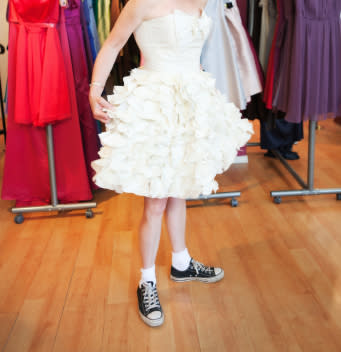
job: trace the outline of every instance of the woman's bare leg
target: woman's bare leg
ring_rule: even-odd
[[[158,250],[161,232],[161,227],[163,215],[167,204],[167,198],[161,199],[146,198],[144,200],[144,208],[143,215],[140,226],[140,249],[142,260],[141,279],[137,291],[139,311],[140,316],[145,323],[150,326],[158,326],[162,324],[164,320],[164,315],[160,303],[156,287],[155,264],[156,255]]]
[[[161,227],[163,215],[167,205],[167,198],[160,199],[144,197],[144,208],[143,215],[140,226],[140,231],[139,235],[140,239],[140,249],[142,261],[142,265],[143,269],[147,269],[154,266],[156,256],[159,245],[161,231]]]
[[[167,226],[173,252],[180,252],[186,249],[185,233],[186,227],[186,200],[177,198],[168,198],[168,201],[166,210],[166,214]]]

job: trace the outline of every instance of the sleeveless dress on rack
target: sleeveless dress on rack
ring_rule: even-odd
[[[58,200],[62,203],[76,202],[92,198],[86,167],[75,93],[74,80],[70,57],[69,46],[65,26],[64,11],[56,0],[9,0],[9,41],[8,80],[8,130],[2,188],[2,199],[16,200],[16,207],[49,204],[51,200],[49,173],[45,128],[39,126],[51,122],[50,116],[58,117],[53,126],[54,151]],[[35,111],[39,112],[39,119],[30,124],[16,118],[25,116],[22,111],[27,113]],[[38,116],[37,114],[31,114],[27,116]],[[43,67],[50,69],[41,71]],[[66,80],[63,84],[63,75]]]
[[[341,39],[340,22],[341,0],[284,0],[282,4],[284,18],[279,39],[279,69],[277,82],[275,86],[276,93],[273,98],[273,106],[279,110],[286,112],[286,121],[297,123],[306,120],[323,120],[341,115]]]
[[[126,192],[156,198],[172,197],[183,198],[197,197],[202,194],[207,195],[219,188],[214,176],[227,170],[233,161],[239,148],[246,144],[252,133],[252,125],[246,120],[242,120],[238,108],[227,100],[215,87],[215,82],[211,75],[200,70],[200,56],[203,45],[210,31],[211,19],[203,12],[200,17],[194,16],[176,9],[172,14],[144,21],[133,34],[144,57],[144,67],[132,70],[131,75],[124,78],[124,86],[115,86],[113,95],[107,98],[114,108],[107,112],[112,119],[106,126],[106,132],[99,135],[103,146],[99,151],[100,158],[91,164],[96,172],[93,180],[100,187],[114,190],[119,193]]]

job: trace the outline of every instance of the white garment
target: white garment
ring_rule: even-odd
[[[201,62],[203,69],[213,75],[216,80],[216,86],[226,97],[228,102],[234,103],[240,110],[244,110],[246,107],[247,99],[244,92],[237,59],[237,55],[235,45],[227,22],[224,15],[225,0],[208,0],[204,11],[213,19],[213,25],[208,38],[203,48],[201,56]]]
[[[250,101],[252,96],[262,91],[262,85],[258,73],[253,53],[244,27],[242,21],[237,3],[237,1],[233,0],[233,8],[224,8],[225,15],[233,40],[237,58],[238,65],[244,93],[248,102]]]
[[[200,70],[200,52],[210,30],[211,19],[204,13],[199,17],[175,9],[173,13],[143,22],[135,32],[135,38],[144,58],[145,67],[132,70],[130,76],[124,78],[124,86],[114,86],[114,94],[108,97],[110,103],[114,105],[113,110],[107,113],[112,119],[106,126],[106,132],[99,135],[103,146],[99,151],[100,159],[91,163],[96,172],[94,180],[98,186],[114,190],[119,193],[126,192],[149,197],[162,198],[166,197],[189,198],[217,191],[218,185],[214,176],[224,171],[231,165],[239,148],[247,142],[252,132],[252,125],[246,120],[242,120],[238,109],[233,103],[227,103],[226,99],[215,87],[214,79],[207,73]]]

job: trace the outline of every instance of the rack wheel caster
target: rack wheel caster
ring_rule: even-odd
[[[274,203],[277,204],[281,204],[282,200],[280,196],[276,196],[275,198],[274,196]]]
[[[24,216],[21,214],[17,214],[14,219],[15,223],[18,224],[22,224],[24,221]]]
[[[337,193],[339,194],[336,194],[336,198],[337,200],[341,200],[341,193]]]
[[[233,198],[232,198],[230,202],[231,206],[233,207],[237,207],[238,205],[239,204],[237,199]]]
[[[87,209],[85,213],[86,218],[88,218],[89,219],[94,217],[93,211],[91,209]]]

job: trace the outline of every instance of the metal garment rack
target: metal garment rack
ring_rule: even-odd
[[[24,219],[23,213],[34,212],[47,212],[56,211],[58,212],[74,210],[87,209],[84,215],[88,218],[93,218],[93,213],[91,208],[94,208],[98,205],[94,202],[84,202],[80,203],[60,204],[58,203],[57,192],[54,155],[53,134],[52,125],[50,124],[46,126],[47,143],[48,153],[49,173],[50,177],[51,199],[51,204],[44,206],[20,207],[11,209],[12,213],[17,214],[14,219],[15,223],[19,224],[23,223]]]
[[[2,89],[1,78],[0,76],[0,105],[2,121],[2,130],[0,130],[0,134],[3,134],[4,136],[5,143],[6,143],[6,139],[7,135],[6,130],[5,110],[4,109],[4,101],[2,93]]]
[[[321,194],[336,194],[336,199],[341,201],[341,188],[319,189],[314,189],[314,180],[315,158],[315,149],[316,129],[317,125],[316,121],[309,121],[309,131],[308,154],[308,170],[307,183],[301,178],[282,156],[282,155],[275,150],[271,150],[282,163],[303,189],[295,190],[271,191],[270,194],[276,204],[280,204],[282,201],[281,197],[294,196],[323,195]]]

